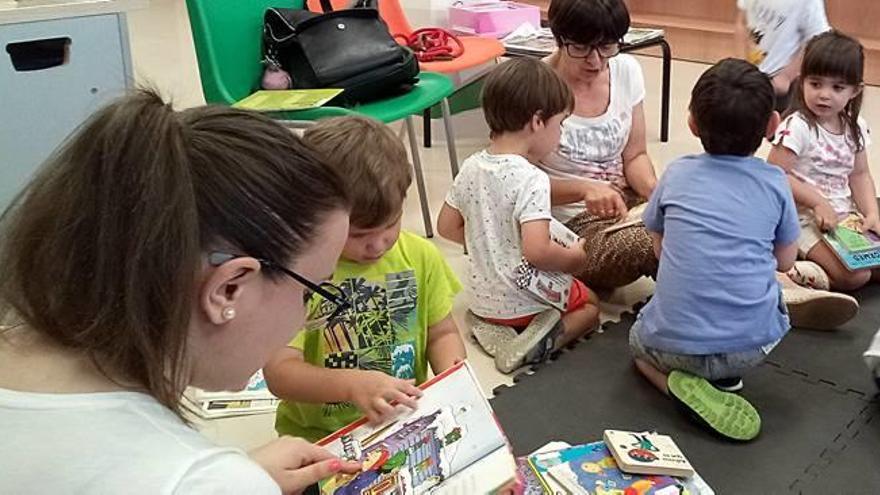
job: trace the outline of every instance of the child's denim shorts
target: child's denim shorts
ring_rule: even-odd
[[[704,378],[711,381],[726,378],[741,377],[749,370],[761,364],[781,339],[761,347],[744,351],[724,354],[690,355],[667,352],[644,346],[640,341],[638,333],[641,322],[638,318],[630,329],[629,340],[630,347],[634,357],[648,362],[661,371],[667,374],[673,370],[681,370]]]

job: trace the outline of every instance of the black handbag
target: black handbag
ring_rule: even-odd
[[[398,44],[390,34],[387,26],[381,19],[373,1],[361,1],[353,8],[334,11],[329,0],[321,0],[322,15],[303,9],[271,8],[266,10],[264,17],[264,55],[290,74],[293,88],[300,89],[325,88],[339,88],[345,90],[334,102],[340,99],[347,104],[369,101],[409,91],[416,82],[419,71],[418,61],[411,50]]]

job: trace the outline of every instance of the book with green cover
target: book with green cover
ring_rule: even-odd
[[[340,89],[299,89],[297,90],[264,90],[258,91],[233,104],[232,107],[264,112],[291,111],[321,107],[344,91]]]
[[[861,233],[861,217],[855,214],[851,214],[840,221],[837,227],[832,231],[823,235],[825,241],[842,262],[847,269],[851,271],[866,269],[872,269],[880,266],[880,238],[872,232]]]
[[[850,252],[857,252],[880,248],[880,238],[872,232],[861,232],[861,226],[862,220],[860,216],[852,214],[839,222],[833,233],[838,242]]]

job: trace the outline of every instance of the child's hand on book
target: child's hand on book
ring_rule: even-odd
[[[823,198],[813,209],[813,213],[815,221],[820,230],[825,232],[829,232],[835,229],[839,221],[838,216],[827,200]]]
[[[379,371],[360,371],[355,380],[351,380],[349,387],[349,401],[356,405],[361,412],[365,415],[370,423],[375,425],[391,419],[395,413],[394,404],[399,403],[413,409],[417,408],[416,399],[422,395],[422,391],[415,385],[413,380],[404,380],[393,377]]]
[[[861,232],[863,233],[872,232],[880,236],[880,216],[875,215],[871,215],[864,218],[861,223]]]

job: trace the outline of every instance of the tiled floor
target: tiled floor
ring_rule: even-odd
[[[138,83],[154,87],[181,108],[203,103],[185,5],[182,0],[152,0],[150,8],[129,14],[132,54]],[[659,57],[638,56],[644,71],[647,92],[645,103],[649,151],[659,173],[670,160],[680,155],[701,151],[699,141],[691,135],[686,126],[687,106],[692,85],[707,66],[686,62],[674,62],[672,72],[672,97],[670,121],[670,139],[668,143],[659,143],[659,114],[661,65]],[[273,438],[272,415],[260,415],[251,417],[216,420],[200,425],[204,432],[219,443],[249,448]],[[425,171],[432,217],[436,218],[452,179],[440,122],[434,122],[435,147],[420,150]],[[486,146],[488,133],[479,111],[471,111],[454,117],[457,150],[461,159]],[[653,284],[647,280],[642,280],[611,295],[608,302],[603,304],[603,321],[615,321],[619,315],[649,295]],[[492,360],[466,339],[469,346],[469,356],[476,369],[484,389],[489,392],[498,385],[512,383],[511,378],[495,371]],[[439,246],[456,272],[463,275],[466,261],[460,247],[436,237],[433,241]],[[417,198],[414,190],[406,203],[404,227],[416,232],[424,233]],[[868,122],[880,123],[880,97],[880,90],[873,87],[867,89],[863,114]],[[880,152],[871,147],[870,154],[875,181],[880,177]],[[467,304],[463,295],[458,301],[453,311],[459,323]],[[766,145],[758,154],[766,156]]]

